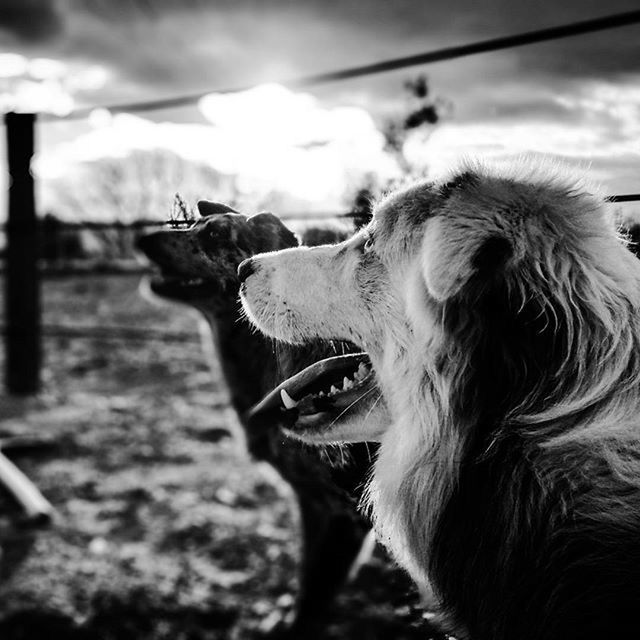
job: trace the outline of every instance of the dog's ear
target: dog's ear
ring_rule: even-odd
[[[222,203],[204,200],[197,201],[197,207],[199,212],[202,217],[218,214],[229,213],[240,213],[224,203]]]
[[[472,279],[478,278],[477,283],[495,276],[502,270],[513,254],[513,248],[509,239],[501,235],[481,234],[468,227],[458,229],[443,217],[436,217],[429,221],[422,244],[422,271],[429,294],[438,301],[445,301],[460,293]]]
[[[252,216],[248,219],[248,223],[253,229],[262,247],[261,251],[273,251],[298,246],[298,239],[294,233],[274,214],[267,212],[262,212]]]

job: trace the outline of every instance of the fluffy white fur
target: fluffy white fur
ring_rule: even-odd
[[[478,640],[557,640],[601,638],[635,629],[635,611],[640,603],[640,264],[626,249],[599,198],[555,168],[544,170],[525,163],[507,174],[469,165],[443,185],[419,183],[378,202],[371,225],[339,245],[264,254],[252,259],[253,273],[242,286],[242,301],[249,316],[263,332],[293,343],[316,337],[351,340],[368,350],[393,420],[384,434],[367,497],[379,534],[419,584],[432,580],[444,606],[460,632]]]

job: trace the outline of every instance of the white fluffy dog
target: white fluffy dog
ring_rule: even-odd
[[[315,338],[351,340],[367,350],[391,418],[387,429],[374,422],[381,445],[367,497],[379,534],[418,583],[431,582],[457,633],[478,640],[592,640],[613,637],[640,637],[640,264],[622,243],[600,200],[572,181],[526,166],[510,176],[471,165],[444,185],[421,183],[388,196],[377,205],[372,222],[351,239],[333,246],[291,249],[257,256],[240,266],[242,302],[250,318],[263,332],[292,343]],[[316,429],[296,428],[290,427],[301,438],[320,439]],[[285,392],[285,407],[292,413],[303,399]],[[353,427],[353,439],[368,439],[365,422]],[[344,379],[352,394],[363,376]],[[315,390],[317,396],[340,396],[335,384],[329,392]]]

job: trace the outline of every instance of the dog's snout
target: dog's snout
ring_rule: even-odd
[[[135,244],[137,249],[145,255],[149,257],[153,249],[155,238],[154,239],[155,233],[147,233],[141,235],[136,239]]]
[[[145,252],[145,249],[148,244],[148,240],[146,235],[140,235],[136,240],[135,244],[136,244],[137,249],[141,250],[139,251]]]
[[[252,258],[250,258],[245,260],[239,265],[238,270],[238,276],[241,283],[244,283],[248,277],[256,271],[256,267],[255,263]]]

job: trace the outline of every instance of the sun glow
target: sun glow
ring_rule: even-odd
[[[311,94],[292,91],[278,84],[266,84],[237,94],[209,94],[197,105],[207,124],[159,122],[129,114],[113,114],[98,108],[82,126],[85,132],[65,143],[44,144],[36,166],[40,176],[51,183],[77,172],[78,165],[105,157],[124,157],[136,150],[166,149],[189,162],[198,163],[232,179],[240,199],[259,207],[261,202],[277,202],[278,211],[328,212],[342,210],[349,196],[373,174],[382,183],[401,174],[396,159],[385,150],[385,139],[369,112],[359,107],[326,108]],[[436,178],[467,156],[507,161],[515,156],[532,153],[555,157],[584,169],[610,193],[635,191],[640,162],[640,94],[636,86],[593,83],[552,97],[562,107],[563,119],[519,113],[515,116],[443,121],[428,135],[410,136],[403,150],[410,164]],[[166,184],[168,203],[179,185]],[[8,67],[19,70],[19,61],[13,60]],[[202,197],[215,197],[214,193],[206,192]]]
[[[14,53],[0,53],[0,112],[12,111],[19,112],[48,113],[63,116],[67,114],[74,108],[75,102],[73,95],[77,92],[87,90],[94,90],[103,86],[109,75],[105,68],[95,64],[89,65],[77,63],[70,64],[51,58],[30,58]]]
[[[368,111],[356,107],[324,108],[312,95],[293,92],[279,85],[268,84],[237,94],[211,94],[200,101],[199,108],[210,124],[180,124],[165,122],[158,123],[130,114],[112,114],[97,109],[90,118],[91,130],[72,141],[43,151],[38,160],[37,169],[41,177],[53,180],[65,175],[73,165],[106,157],[122,157],[134,150],[167,149],[188,160],[204,164],[222,174],[236,176],[237,188],[257,201],[271,193],[280,193],[306,211],[337,211],[343,209],[345,193],[354,185],[362,183],[366,175],[373,173],[384,179],[399,174],[397,163],[384,151],[384,139]],[[177,186],[167,184],[167,198],[171,197]]]

